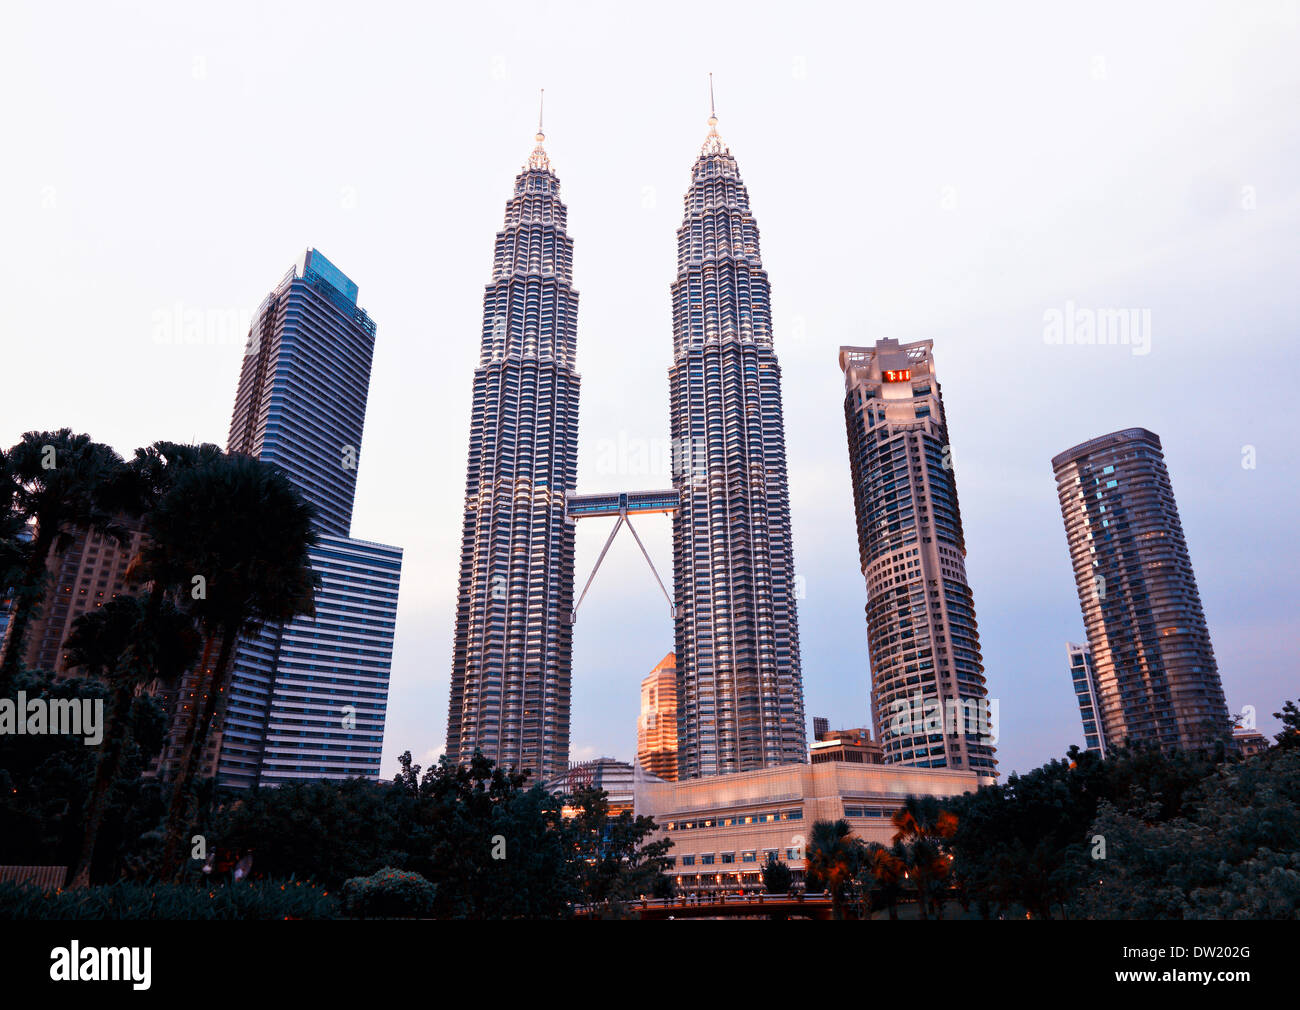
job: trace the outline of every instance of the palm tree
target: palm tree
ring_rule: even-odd
[[[7,452],[0,450],[0,604],[4,604],[9,591],[14,587],[26,567],[31,550],[30,536],[25,537],[27,521],[16,509],[15,504],[20,485]]]
[[[198,635],[191,617],[165,600],[154,607],[150,601],[124,595],[78,617],[66,642],[70,664],[109,681],[110,691],[103,746],[99,753],[95,776],[84,817],[82,846],[70,887],[88,885],[98,833],[127,748],[132,739],[130,713],[137,689],[153,678],[172,682],[193,664],[198,652]]]
[[[850,834],[852,830],[847,820],[841,819],[834,822],[818,821],[813,824],[807,849],[806,876],[809,887],[821,886],[831,895],[833,917],[842,919],[845,900],[862,862],[862,844]]]
[[[897,900],[907,868],[905,860],[896,851],[877,842],[872,842],[867,847],[864,860],[866,872],[870,874],[871,882],[878,888],[887,905],[890,920],[898,920]]]
[[[902,807],[891,816],[895,831],[893,839],[895,853],[906,863],[906,877],[916,886],[920,916],[926,919],[932,906],[938,918],[942,918],[942,901],[938,889],[948,874],[951,858],[944,850],[945,842],[956,833],[957,821],[956,816],[942,809],[934,797],[920,797],[908,795]]]
[[[112,782],[116,779],[130,734],[129,710],[136,689],[154,679],[172,683],[193,663],[197,651],[193,620],[165,600],[177,588],[160,579],[152,579],[146,600],[121,605],[102,621],[91,621],[78,637],[75,664],[109,680],[113,691],[105,746],[97,766],[96,781],[85,820],[81,854],[71,885],[87,885],[96,841]],[[115,475],[105,494],[115,506],[133,517],[147,516],[169,492],[182,472],[211,464],[222,456],[222,450],[214,444],[191,445],[160,441],[139,450]],[[127,580],[137,585],[146,574],[142,551],[129,563]]]
[[[35,522],[35,531],[16,584],[7,637],[0,666],[0,690],[6,689],[19,668],[29,625],[44,595],[46,567],[52,552],[66,550],[77,531],[94,530],[121,540],[125,535],[115,521],[115,497],[123,466],[122,458],[110,447],[65,428],[55,432],[28,432],[7,454],[5,497],[9,498],[8,521]]]
[[[244,455],[227,455],[179,474],[173,485],[146,518],[147,542],[141,558],[141,571],[154,581],[189,589],[188,609],[197,619],[205,639],[204,657],[198,672],[193,708],[173,785],[162,862],[163,879],[180,879],[184,836],[192,815],[194,779],[218,704],[227,689],[232,658],[238,638],[259,622],[277,624],[314,611],[315,577],[308,552],[317,539],[313,526],[316,513],[280,469]],[[215,646],[216,663],[207,663]]]

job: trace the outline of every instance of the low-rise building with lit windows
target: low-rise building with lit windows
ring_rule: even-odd
[[[845,819],[862,840],[891,844],[894,831],[890,818],[909,795],[956,796],[995,780],[967,770],[929,769],[898,765],[828,762],[784,765],[728,775],[658,783],[639,773],[635,782],[635,814],[654,817],[658,828],[651,840],[666,837],[672,840],[669,873],[682,891],[698,893],[762,889],[762,867],[771,855],[789,866],[797,883],[803,880],[806,847],[814,822]]]

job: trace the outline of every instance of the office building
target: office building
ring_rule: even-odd
[[[810,746],[810,762],[814,764],[833,762],[842,762],[858,764],[884,764],[883,750],[879,743],[872,740],[870,730],[864,727],[833,730],[818,725],[814,740]],[[814,722],[826,723],[819,719]]]
[[[631,813],[634,805],[635,785],[637,781],[660,781],[656,776],[647,776],[629,764],[609,757],[572,764],[565,772],[545,782],[545,789],[554,795],[571,797],[581,789],[597,789],[605,792],[609,816],[616,817],[625,812]],[[573,816],[574,808],[566,805],[562,810],[565,817]]]
[[[446,754],[465,764],[479,751],[502,767],[527,770],[544,781],[567,770],[569,753],[574,549],[574,525],[565,520],[565,494],[576,487],[579,380],[576,365],[578,295],[572,286],[573,242],[566,233],[567,211],[538,126],[537,145],[517,178],[495,241],[492,277],[484,295],[479,364],[474,372],[458,598],[454,636]]]
[[[677,780],[677,675],[675,654],[670,652],[660,662],[641,682],[641,703],[638,733],[637,763],[647,772],[668,781]]]
[[[677,276],[671,287],[673,314],[673,360],[669,370],[671,436],[680,458],[674,464],[674,486],[681,498],[673,529],[679,778],[692,779],[808,760],[807,754],[780,372],[773,341],[769,283],[760,255],[759,232],[737,161],[717,132],[717,115],[710,115],[708,135],[693,166],[678,238]]]
[[[356,304],[358,286],[317,250],[309,249],[262,303],[251,325],[231,424],[228,451],[250,455],[281,467],[305,498],[316,506],[319,543],[310,550],[311,563],[320,580],[313,617],[302,616],[285,625],[261,625],[241,639],[235,653],[229,693],[223,701],[218,776],[223,786],[246,787],[310,778],[379,777],[402,549],[351,538],[350,530],[376,329],[373,320]],[[167,761],[174,762],[184,726],[174,728]],[[194,701],[194,678],[182,685],[182,703]]]
[[[670,876],[688,893],[761,889],[761,872],[770,855],[790,866],[795,882],[802,882],[806,864],[806,851],[815,822],[847,820],[855,837],[889,846],[895,831],[891,818],[910,795],[954,797],[994,780],[969,770],[931,769],[894,765],[829,762],[792,764],[730,775],[683,780],[675,783],[638,780],[635,791],[635,814],[654,817],[658,830],[647,840],[672,839]]]
[[[318,528],[323,534],[349,535],[375,339],[375,323],[356,303],[358,287],[318,251],[310,248],[259,306],[250,328],[226,449],[276,464],[287,472],[303,496],[319,509]]]

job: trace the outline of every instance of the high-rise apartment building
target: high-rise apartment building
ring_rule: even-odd
[[[517,178],[495,244],[492,276],[484,296],[480,359],[474,374],[457,612],[455,626],[446,754],[467,763],[477,750],[500,765],[530,771],[544,781],[568,768],[572,650],[574,526],[565,519],[565,492],[576,489],[579,379],[576,367],[578,294],[572,286],[573,242],[566,232],[567,211],[538,126],[537,145]]]
[[[985,776],[996,774],[996,721],[987,694],[972,593],[966,578],[964,537],[941,393],[930,340],[904,344],[885,338],[871,347],[842,347],[838,356],[846,387],[845,412],[862,573],[867,582],[867,615],[874,730],[886,763],[976,771]]]
[[[125,538],[120,541],[103,533],[82,529],[74,531],[66,550],[52,552],[47,562],[48,581],[45,597],[28,627],[24,661],[27,668],[48,671],[60,676],[84,675],[68,665],[64,644],[77,618],[122,594],[132,592],[125,577],[131,561],[139,551],[142,535],[140,522],[121,515],[116,520]]]
[[[1131,428],[1094,438],[1057,455],[1052,461],[1096,683],[1102,739],[1111,748],[1127,740],[1186,750],[1206,749],[1231,732],[1228,711],[1159,436],[1143,428]]]
[[[637,756],[639,765],[646,771],[667,781],[676,781],[678,749],[677,734],[677,674],[675,653],[669,652],[642,681]]]
[[[358,287],[318,251],[310,248],[263,302],[251,325],[231,424],[228,451],[251,455],[282,468],[305,498],[317,507],[319,543],[310,550],[311,563],[320,578],[314,617],[300,617],[286,625],[263,625],[239,641],[223,717],[218,774],[222,784],[241,787],[305,778],[379,777],[402,550],[349,537],[375,335],[375,324],[356,303]]]
[[[677,276],[671,287],[673,310],[673,361],[669,371],[672,445],[692,458],[674,465],[674,484],[681,497],[673,531],[678,679],[678,775],[686,779],[807,761],[806,738],[780,375],[773,340],[769,285],[760,255],[759,232],[735,157],[718,135],[716,115],[710,115],[708,136],[693,166],[678,241]]]
[[[1085,738],[1085,749],[1096,752],[1103,757],[1107,754],[1099,716],[1098,693],[1095,672],[1089,647],[1085,644],[1067,643],[1067,655],[1073,687],[1080,710]]]

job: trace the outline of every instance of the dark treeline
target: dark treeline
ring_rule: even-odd
[[[1229,754],[1189,755],[1136,747],[1120,749],[1104,759],[1072,747],[1068,757],[971,793],[943,799],[910,797],[895,815],[892,847],[852,838],[847,822],[817,822],[812,827],[808,855],[808,888],[830,890],[837,916],[887,908],[895,918],[899,900],[914,903],[921,918],[940,917],[955,902],[970,917],[1142,919],[1300,918],[1300,708],[1289,700],[1279,714],[1284,726],[1273,747],[1244,760]]]
[[[281,622],[312,612],[315,582],[308,551],[315,542],[314,511],[279,468],[214,446],[156,442],[125,460],[110,447],[67,429],[30,433],[0,457],[0,588],[9,589],[9,629],[0,663],[0,697],[91,699],[103,702],[106,726],[98,747],[73,737],[0,735],[0,864],[69,865],[71,886],[141,879],[169,884],[212,878],[214,860],[195,855],[202,850],[248,855],[256,877],[303,877],[328,887],[390,867],[416,872],[436,886],[435,913],[455,917],[560,915],[574,902],[602,903],[615,910],[628,897],[672,888],[662,871],[668,842],[644,844],[654,822],[626,815],[610,817],[603,792],[587,791],[566,799],[575,816],[561,818],[561,800],[479,758],[467,769],[445,762],[421,775],[407,754],[395,782],[316,782],[276,789],[223,792],[200,776],[199,761],[227,695],[236,640],[259,622]],[[62,650],[79,677],[26,668],[30,629],[53,599],[48,569],[79,535],[94,533],[122,544],[139,543],[128,570],[129,593],[104,601],[76,619]],[[161,779],[144,774],[163,751],[169,732],[180,744],[179,758]]]

